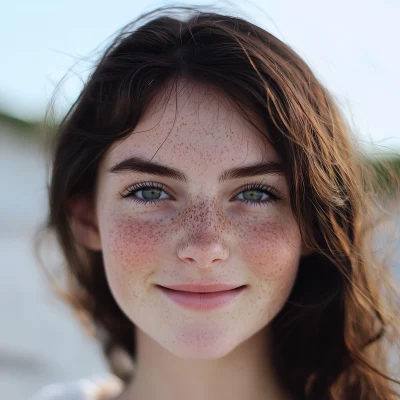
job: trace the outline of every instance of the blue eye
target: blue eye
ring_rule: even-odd
[[[133,201],[140,204],[151,205],[158,204],[163,201],[163,199],[157,198],[148,198],[153,196],[155,197],[160,196],[161,192],[169,194],[164,190],[164,185],[152,182],[142,182],[134,185],[127,190],[125,194],[120,194],[122,198],[129,198]],[[264,206],[274,201],[281,199],[274,188],[257,183],[249,184],[240,189],[242,190],[237,196],[245,194],[246,192],[250,192],[252,199],[244,199],[240,201],[253,206]],[[141,197],[139,197],[135,194],[141,192],[142,192]]]
[[[154,195],[157,196],[164,189],[163,185],[151,182],[145,182],[136,184],[131,187],[127,190],[126,194],[120,196],[124,198],[129,198],[133,201],[137,203],[150,205],[153,204],[158,203],[162,200],[158,199],[148,199],[137,197],[135,193],[138,192],[147,193],[146,197]]]

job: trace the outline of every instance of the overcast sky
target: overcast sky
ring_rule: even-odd
[[[294,48],[305,60],[338,101],[354,129],[365,143],[372,142],[383,147],[400,149],[400,130],[398,122],[400,99],[400,53],[400,0],[337,0],[333,1],[309,0],[254,0],[250,2],[236,0],[233,12],[240,16],[241,10],[255,22]],[[56,85],[67,71],[78,60],[88,56],[115,31],[142,13],[166,2],[141,0],[62,0],[8,1],[2,0],[0,34],[1,61],[0,66],[0,107],[20,117],[31,119],[42,117]],[[58,103],[59,111],[63,113],[78,93],[88,65],[81,61],[63,84]],[[179,4],[195,4],[189,0]],[[196,4],[208,4],[198,0]]]

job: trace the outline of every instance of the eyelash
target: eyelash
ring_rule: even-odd
[[[270,199],[261,201],[251,200],[238,200],[240,201],[253,206],[265,206],[274,201],[280,200],[282,199],[274,188],[257,183],[252,183],[244,186],[241,190],[236,196],[246,191],[252,190],[256,190],[261,191],[266,194],[270,196]],[[170,196],[168,192],[163,189],[165,189],[164,185],[152,182],[144,182],[133,185],[129,188],[125,194],[120,194],[121,198],[126,198],[131,197],[130,201],[131,200],[137,203],[150,205],[156,204],[164,200],[146,200],[134,197],[134,193],[140,190],[152,188],[156,188],[162,190]]]

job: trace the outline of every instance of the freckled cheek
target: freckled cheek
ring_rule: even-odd
[[[108,227],[103,238],[103,255],[108,258],[109,263],[108,267],[118,271],[124,277],[129,279],[128,275],[135,277],[143,275],[147,275],[157,268],[162,263],[169,236],[166,227],[164,230],[159,223],[137,219],[130,217],[113,217],[113,220],[108,223]]]
[[[296,224],[273,220],[257,225],[247,226],[246,233],[241,235],[240,248],[242,252],[242,256],[245,261],[248,268],[252,269],[259,278],[270,281],[290,279],[296,271],[300,255],[301,244],[299,231]]]

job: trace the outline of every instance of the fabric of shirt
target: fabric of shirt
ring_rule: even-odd
[[[94,374],[85,378],[71,381],[50,384],[46,386],[28,400],[110,400],[122,392],[123,388],[123,382],[113,374],[107,373],[102,374]]]

